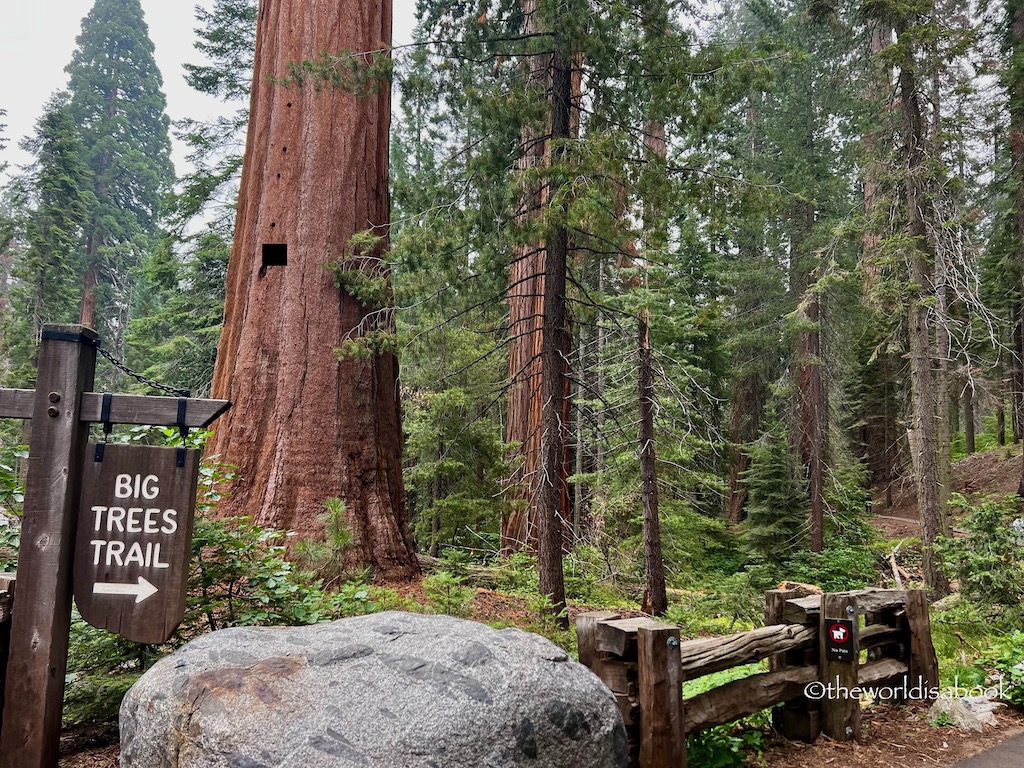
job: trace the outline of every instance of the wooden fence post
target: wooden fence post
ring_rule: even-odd
[[[929,608],[926,590],[908,590],[906,601],[906,631],[909,636],[906,640],[908,673],[908,686],[913,692],[920,685],[920,699],[927,700],[934,698],[932,694],[937,692],[939,684],[938,662],[931,635]]]
[[[823,733],[834,740],[843,741],[860,738],[861,710],[859,697],[852,692],[858,685],[858,672],[860,651],[858,626],[859,621],[857,596],[848,593],[824,594],[821,599],[819,632],[820,682],[824,684],[826,693],[821,704]],[[835,620],[853,620],[852,635],[845,641],[849,646],[850,658],[843,660],[830,659],[826,651],[827,635],[835,625]]]
[[[789,740],[812,743],[816,740],[821,731],[820,708],[818,702],[812,701],[802,695],[795,699],[784,702],[782,706],[772,710],[773,725],[777,732]],[[765,626],[771,626],[785,623],[784,610],[786,601],[808,596],[809,591],[804,588],[770,590],[765,593]],[[775,655],[769,658],[769,672],[777,672],[789,667],[819,666],[818,648],[816,643],[813,648],[799,649]]]
[[[640,768],[685,768],[687,763],[681,678],[680,635],[678,627],[662,626],[638,626],[638,679],[641,725]]]
[[[16,582],[16,575],[12,573],[2,573],[0,577],[0,722],[2,724],[3,704],[7,665],[9,657],[10,629],[11,625],[10,619]],[[2,737],[2,729],[0,729],[0,737]]]
[[[97,334],[80,325],[56,326],[45,326],[39,356],[18,571],[18,596],[13,613],[0,754],[0,768],[56,768],[57,764],[70,625],[73,551],[82,465],[88,437],[88,424],[80,420],[81,393],[93,387]]]

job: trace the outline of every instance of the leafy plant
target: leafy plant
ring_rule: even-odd
[[[462,617],[468,616],[470,612],[470,604],[474,594],[473,588],[463,585],[463,579],[446,571],[440,571],[428,577],[423,580],[423,588],[432,606],[440,612],[448,615]]]
[[[941,538],[935,547],[948,574],[959,581],[961,594],[977,604],[989,620],[1006,629],[1017,629],[1024,618],[1024,538],[1013,525],[1017,515],[1015,495],[1000,499],[990,498],[975,506],[961,495],[955,495],[951,502],[967,511],[960,524],[967,532],[966,538]]]
[[[1014,630],[994,644],[982,662],[992,668],[1001,688],[1004,698],[1019,707],[1024,707],[1024,631]]]

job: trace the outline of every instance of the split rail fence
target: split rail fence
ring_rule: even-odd
[[[649,619],[621,618],[611,610],[578,615],[579,660],[596,673],[613,693],[625,721],[629,739],[631,768],[682,768],[686,766],[686,736],[724,724],[780,704],[772,713],[775,728],[790,740],[812,742],[822,733],[835,740],[852,740],[860,737],[861,698],[856,688],[873,688],[877,698],[895,701],[932,698],[938,686],[937,662],[931,636],[927,599],[924,591],[871,589],[811,596],[805,590],[779,590],[766,592],[765,627],[728,636],[681,641],[678,627]],[[767,659],[768,670],[683,699],[682,682]],[[826,635],[839,620],[852,621],[852,636],[846,639],[847,661],[837,661],[826,650]]]

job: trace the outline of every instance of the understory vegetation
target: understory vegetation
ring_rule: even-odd
[[[281,65],[287,76],[253,80],[254,50],[302,51],[307,31],[366,32],[329,15],[348,5],[279,0],[288,27],[257,26],[258,0],[211,0],[197,10],[196,63],[184,65],[190,87],[221,102],[222,115],[208,122],[167,116],[160,73],[139,0],[96,0],[69,55],[67,87],[49,95],[30,135],[12,144],[0,129],[0,385],[32,388],[44,324],[84,323],[103,337],[94,391],[152,395],[169,389],[234,401],[211,431],[116,426],[109,440],[205,448],[184,621],[170,643],[144,647],[92,628],[75,615],[67,683],[67,724],[109,723],[125,690],[152,663],[194,637],[227,627],[309,624],[393,608],[442,614],[533,630],[574,651],[573,613],[605,607],[660,616],[690,637],[729,634],[763,624],[765,591],[791,581],[834,592],[872,586],[928,589],[943,684],[1004,682],[1011,702],[1024,703],[1024,511],[1021,449],[1024,427],[1024,0],[722,0],[419,0],[408,44],[357,56],[356,46]],[[23,423],[0,422],[0,570],[17,568],[28,435]],[[765,748],[771,712],[692,737],[695,764],[734,766]],[[252,258],[270,231],[293,238],[287,269]],[[970,473],[954,484],[955,461],[1000,464],[999,483]],[[758,669],[754,666],[687,683],[688,695]],[[172,135],[188,153],[188,169],[172,167]],[[351,143],[323,138],[368,129],[377,131]],[[365,0],[381,20],[391,17],[388,2]],[[352,191],[348,210],[322,187]],[[339,89],[351,109],[328,115]]]

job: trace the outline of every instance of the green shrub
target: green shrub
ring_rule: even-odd
[[[346,566],[346,551],[352,544],[354,537],[345,519],[346,507],[345,503],[336,497],[325,501],[326,512],[319,516],[319,520],[324,526],[325,540],[304,539],[296,544],[295,551],[297,560],[317,577],[329,585],[338,583],[350,574]]]
[[[1014,495],[1000,499],[988,498],[975,507],[961,495],[955,495],[951,503],[962,507],[966,513],[961,522],[968,535],[964,538],[941,538],[936,546],[936,550],[948,575],[959,582],[961,594],[979,607],[984,617],[998,628],[1009,630],[1018,628],[1024,620],[1024,539],[1013,523],[1018,514],[1016,507],[1018,497]]]
[[[983,660],[993,671],[1004,698],[1019,707],[1024,707],[1024,631],[1014,630],[994,644]]]
[[[863,588],[867,585],[875,584],[879,578],[879,559],[868,546],[842,543],[836,546],[827,546],[821,554],[803,550],[793,555],[786,564],[785,579],[817,585],[827,592],[839,592]]]
[[[463,579],[445,571],[441,571],[427,577],[423,581],[423,588],[431,604],[438,612],[453,616],[462,617],[468,616],[470,612],[470,604],[474,595],[474,588],[463,586]]]

